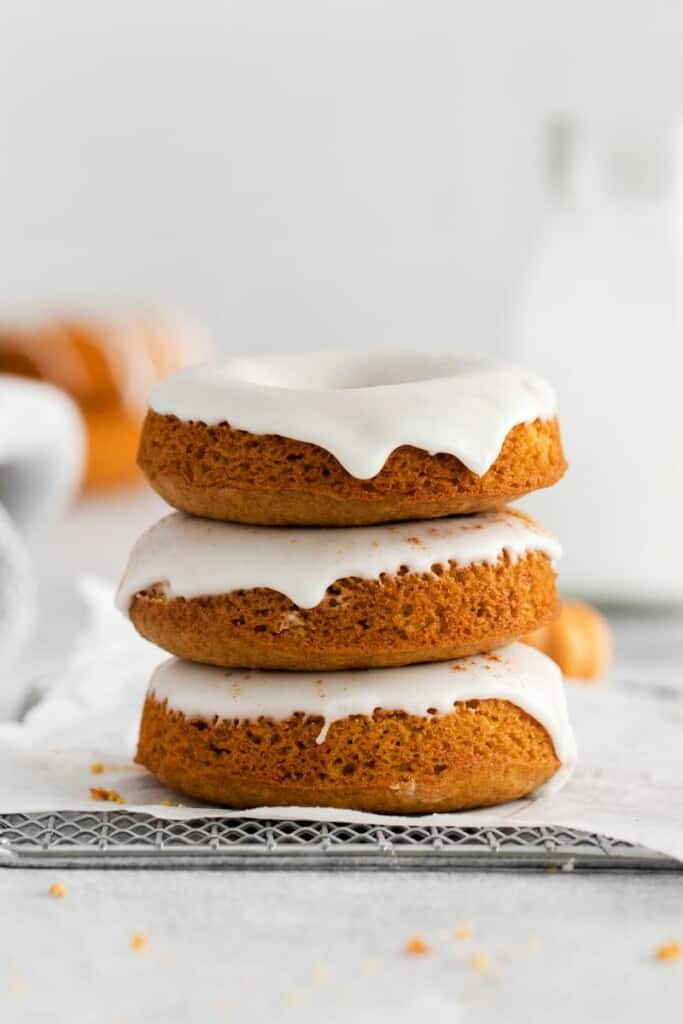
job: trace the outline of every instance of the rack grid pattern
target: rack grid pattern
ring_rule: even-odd
[[[577,868],[674,870],[683,868],[679,862],[625,842],[590,833],[561,828],[535,827],[469,827],[409,825],[375,825],[286,820],[200,818],[174,821],[117,810],[113,811],[18,814],[0,815],[0,866],[28,867],[275,868],[391,869],[528,868],[573,870]]]

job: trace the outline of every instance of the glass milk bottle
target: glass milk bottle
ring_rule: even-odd
[[[523,277],[513,313],[512,342],[515,358],[550,378],[558,391],[560,420],[570,470],[559,486],[525,500],[524,507],[558,533],[564,546],[562,582],[565,592],[611,602],[667,604],[683,602],[683,429],[683,354],[681,304],[681,149],[678,126],[612,124],[581,127],[567,122],[556,124],[549,134],[548,211],[533,256]]]

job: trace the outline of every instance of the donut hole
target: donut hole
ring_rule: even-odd
[[[404,385],[434,380],[470,370],[481,372],[481,364],[451,356],[420,353],[402,353],[380,352],[368,354],[329,353],[301,354],[285,356],[260,356],[231,359],[227,375],[230,380],[267,388],[303,391],[329,391],[362,390]]]

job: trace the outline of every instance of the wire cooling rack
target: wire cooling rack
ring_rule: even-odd
[[[382,869],[533,868],[569,870],[576,868],[682,870],[682,863],[628,843],[585,832],[548,827],[486,827],[466,828],[417,825],[374,825],[285,820],[202,818],[174,821],[116,810],[112,811],[0,815],[0,867],[80,867],[195,868]]]

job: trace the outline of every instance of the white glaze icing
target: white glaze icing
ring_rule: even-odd
[[[167,596],[188,598],[262,587],[282,592],[301,608],[315,607],[323,599],[327,587],[342,578],[378,579],[382,574],[394,575],[402,565],[417,573],[428,572],[432,565],[454,562],[461,566],[482,562],[494,563],[505,551],[513,560],[531,551],[542,551],[554,561],[561,556],[559,541],[532,520],[510,509],[471,516],[363,527],[325,529],[251,526],[218,522],[176,513],[165,517],[147,531],[135,544],[117,594],[117,606],[126,612],[135,594],[155,584],[164,585]]]
[[[575,760],[576,748],[567,710],[563,679],[559,669],[546,655],[517,642],[490,655],[479,655],[454,661],[373,670],[308,673],[220,669],[171,658],[156,669],[149,684],[149,692],[158,701],[187,716],[206,719],[221,718],[244,721],[264,718],[281,721],[298,712],[324,719],[317,742],[323,743],[331,724],[352,715],[372,715],[375,709],[396,710],[427,718],[450,713],[456,701],[502,699],[517,705],[543,725],[552,740],[558,760],[567,765]]]
[[[157,413],[213,424],[228,421],[232,427],[258,434],[277,434],[319,446],[332,453],[352,476],[368,480],[380,471],[393,450],[407,444],[434,454],[447,453],[458,457],[472,471],[482,476],[493,464],[510,429],[520,423],[553,417],[557,404],[552,388],[535,374],[505,362],[484,358],[404,352],[383,351],[361,354],[334,352],[232,357],[181,370],[155,385],[148,404]]]

